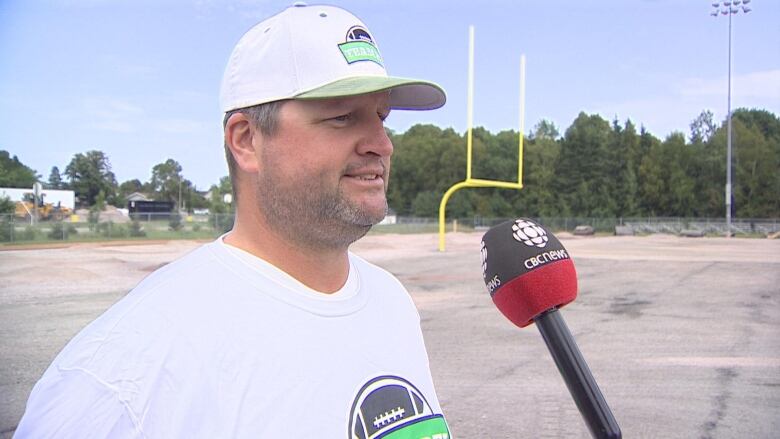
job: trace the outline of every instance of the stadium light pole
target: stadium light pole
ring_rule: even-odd
[[[732,124],[731,101],[732,43],[732,16],[738,14],[741,10],[745,15],[752,10],[747,6],[751,0],[735,0],[729,1],[712,2],[713,11],[709,14],[716,18],[719,16],[728,16],[728,70],[727,115],[727,161],[726,165],[727,173],[727,180],[725,190],[726,220],[727,226],[726,236],[731,238],[731,213],[732,207],[731,203],[732,193]]]

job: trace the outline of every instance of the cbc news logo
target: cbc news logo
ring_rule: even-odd
[[[527,245],[528,246],[535,246],[539,248],[544,248],[548,242],[548,238],[544,229],[538,225],[528,220],[518,219],[512,227],[514,239]]]

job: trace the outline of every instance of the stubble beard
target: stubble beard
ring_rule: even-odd
[[[257,202],[260,213],[271,228],[281,236],[301,247],[317,250],[338,250],[347,249],[351,244],[364,236],[371,228],[385,217],[387,210],[386,197],[384,201],[384,210],[374,212],[357,205],[346,198],[340,188],[329,190],[322,184],[323,178],[295,185],[285,185],[271,172],[264,172],[257,176]]]

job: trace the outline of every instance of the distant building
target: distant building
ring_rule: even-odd
[[[169,219],[173,211],[175,203],[168,201],[128,201],[128,208],[129,216],[134,219],[140,219],[145,218],[148,220],[153,218],[158,219]]]
[[[396,224],[397,222],[397,216],[396,212],[392,209],[388,209],[387,213],[385,217],[379,224],[381,225]]]
[[[127,202],[136,201],[151,201],[151,199],[144,194],[139,192],[133,192],[126,197]]]

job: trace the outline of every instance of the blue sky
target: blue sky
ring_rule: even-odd
[[[688,124],[704,109],[712,110],[719,121],[726,115],[728,17],[711,18],[711,0],[632,0],[574,1],[346,0],[332,3],[350,10],[366,22],[378,42],[390,74],[434,80],[447,89],[449,101],[443,109],[429,112],[394,112],[386,124],[400,133],[416,123],[429,123],[465,132],[469,24],[476,26],[475,123],[494,132],[518,128],[519,58],[523,52],[527,58],[526,133],[542,118],[553,121],[562,132],[581,111],[642,124],[660,139],[675,131],[688,132]],[[119,182],[134,178],[149,180],[152,166],[171,157],[182,164],[184,176],[204,190],[228,173],[223,156],[218,92],[222,72],[235,41],[256,22],[285,8],[291,1],[249,0],[0,0],[0,146],[47,178],[53,165],[63,171],[74,154],[96,148],[107,153]],[[733,17],[733,107],[761,108],[780,114],[780,1],[752,0],[750,13]]]

